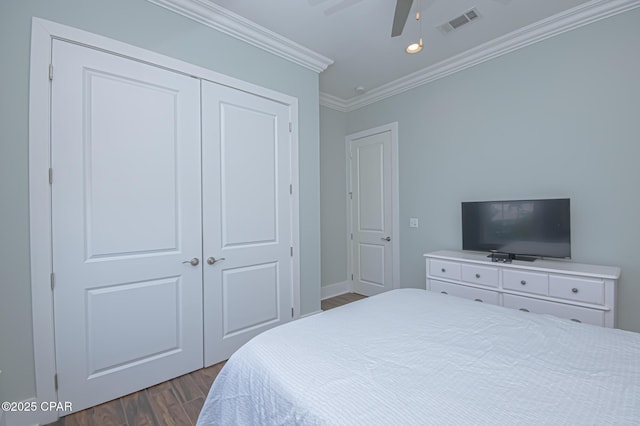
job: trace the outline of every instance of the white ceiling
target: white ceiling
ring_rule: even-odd
[[[520,48],[595,21],[639,7],[640,0],[416,0],[402,35],[394,38],[390,37],[396,0],[147,0],[320,73],[320,104],[347,112]],[[480,17],[447,34],[439,29],[441,25],[474,8]],[[405,47],[419,36],[420,28],[414,17],[417,6],[422,10],[421,27],[424,43],[422,52],[412,55],[405,53]],[[364,93],[356,92],[358,86],[364,87]]]
[[[256,0],[212,0],[217,4],[253,22],[333,60],[333,64],[320,74],[320,91],[343,100],[349,100],[357,95],[355,88],[362,85],[368,91],[454,56],[489,41],[587,2],[581,0],[415,0],[411,15],[415,14],[415,7],[422,2],[422,30],[425,47],[422,52],[412,55],[405,53],[405,47],[418,37],[419,28],[413,15],[409,17],[402,36],[390,38],[392,23],[396,2],[392,0],[276,0],[272,1]],[[436,27],[475,7],[481,17],[449,34],[445,34]]]

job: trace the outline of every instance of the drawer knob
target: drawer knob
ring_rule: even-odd
[[[445,268],[441,268],[441,272],[444,272],[442,273],[446,272],[446,269]]]
[[[520,311],[526,312],[530,312],[528,309],[524,308],[519,308]]]
[[[577,319],[571,319],[571,321],[579,323],[581,323],[583,322]]]
[[[445,291],[441,291],[442,294],[449,294]]]
[[[476,273],[475,276],[478,280],[480,278],[480,274]]]
[[[483,302],[483,300],[478,298],[475,298],[477,299],[473,299],[478,302]]]
[[[526,283],[526,280],[521,280],[520,283],[522,285],[526,285],[527,281]]]
[[[578,293],[579,289],[578,291],[578,288],[572,288],[571,292],[572,291],[574,293]]]

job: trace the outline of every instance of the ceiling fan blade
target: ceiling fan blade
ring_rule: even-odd
[[[393,22],[392,31],[391,37],[395,37],[401,35],[406,22],[414,0],[397,0]]]

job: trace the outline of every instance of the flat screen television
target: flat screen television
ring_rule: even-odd
[[[468,202],[462,202],[462,250],[483,251],[505,254],[511,259],[533,260],[537,257],[571,258],[570,205],[570,198],[550,199]]]

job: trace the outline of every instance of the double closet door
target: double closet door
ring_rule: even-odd
[[[270,99],[94,49],[56,40],[53,46],[53,78],[51,86],[51,140],[52,258],[56,362],[59,401],[73,401],[74,411],[86,408],[223,360],[254,335],[292,318],[292,208],[290,190],[292,164],[289,106]]]

